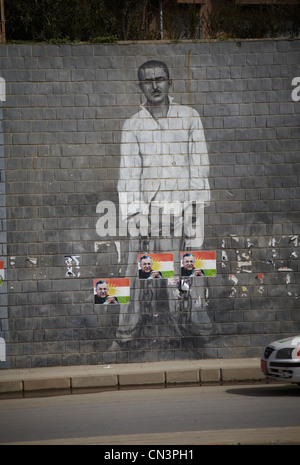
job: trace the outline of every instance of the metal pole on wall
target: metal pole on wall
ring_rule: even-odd
[[[6,44],[6,38],[5,23],[5,19],[4,4],[4,0],[1,0],[1,42],[2,44]]]
[[[160,35],[162,41],[163,38],[163,11],[162,0],[160,0],[159,4],[160,12]]]

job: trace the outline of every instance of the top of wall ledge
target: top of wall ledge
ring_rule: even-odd
[[[158,40],[152,41],[148,40],[140,41],[125,41],[101,43],[86,42],[62,43],[30,42],[25,42],[0,44],[0,57],[25,56],[49,56],[53,57],[58,56],[62,53],[77,56],[84,56],[89,48],[93,48],[96,51],[95,56],[100,52],[108,55],[112,54],[112,50],[119,50],[113,54],[118,55],[122,55],[125,48],[122,47],[127,47],[127,54],[132,52],[132,47],[137,47],[136,52],[137,56],[149,52],[148,47],[155,47],[155,53],[162,53],[166,47],[174,47],[178,50],[186,51],[186,47],[196,47],[197,51],[201,45],[208,47],[211,45],[212,47],[219,46],[226,50],[234,44],[239,48],[246,44],[250,47],[254,44],[258,43],[263,44],[286,44],[281,46],[282,50],[277,51],[286,51],[299,45],[300,37],[291,38],[283,37],[277,38],[243,39],[232,39],[224,40],[212,39],[190,40]]]
[[[82,42],[71,42],[67,43],[53,42],[52,43],[44,42],[21,41],[3,44],[0,43],[0,47],[17,46],[71,46],[94,45],[100,45],[104,46],[109,45],[124,45],[147,44],[153,44],[157,45],[162,44],[173,44],[210,43],[243,42],[258,42],[265,41],[263,42],[282,41],[295,41],[300,40],[300,36],[295,37],[287,37],[265,38],[248,38],[242,39],[242,38],[216,39],[195,39],[161,40],[137,40],[109,42],[88,42],[90,41]]]

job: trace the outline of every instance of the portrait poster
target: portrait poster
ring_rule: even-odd
[[[0,260],[0,288],[2,284],[2,283],[4,280],[4,261],[2,260]]]
[[[181,276],[192,276],[216,277],[216,251],[180,251],[181,261]]]
[[[150,253],[152,254],[144,253],[140,253],[138,256],[138,263],[139,279],[158,279],[160,278],[165,279],[174,278],[174,262],[172,253]]]
[[[129,278],[99,278],[94,280],[94,304],[124,304],[129,303],[130,299],[130,282]]]

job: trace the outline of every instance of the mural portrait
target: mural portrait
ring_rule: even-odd
[[[152,60],[144,63],[140,66],[137,73],[139,89],[144,98],[144,102],[138,112],[124,122],[122,130],[121,153],[118,188],[121,217],[120,222],[126,225],[129,237],[129,245],[127,275],[132,276],[132,265],[139,250],[145,250],[140,266],[148,266],[148,271],[139,270],[140,276],[147,276],[153,264],[150,254],[154,252],[172,252],[178,263],[180,250],[194,247],[201,248],[204,238],[204,207],[209,204],[210,197],[209,174],[209,157],[203,127],[199,113],[193,107],[177,104],[170,95],[172,80],[167,65],[162,61]],[[121,309],[117,339],[113,346],[119,345],[143,334],[143,319],[149,320],[149,315],[156,314],[158,303],[162,303],[165,321],[170,330],[169,336],[174,334],[174,324],[178,334],[207,334],[207,324],[211,324],[202,303],[204,287],[202,283],[190,283],[188,294],[183,298],[174,297],[174,289],[169,289],[163,280],[157,279],[140,283],[133,277],[132,299],[129,305]]]

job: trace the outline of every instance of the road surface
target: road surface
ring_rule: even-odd
[[[300,389],[297,385],[264,384],[256,385],[181,387],[176,388],[128,390],[85,394],[78,394],[53,397],[12,399],[0,400],[0,415],[1,421],[0,444],[74,444],[133,445],[159,444],[170,445],[201,444],[300,444]]]

